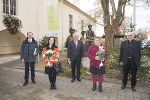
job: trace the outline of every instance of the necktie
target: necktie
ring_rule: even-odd
[[[77,49],[77,39],[75,42],[76,47]]]

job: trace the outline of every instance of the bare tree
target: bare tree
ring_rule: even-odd
[[[99,0],[102,6],[104,14],[103,12],[103,15],[104,27],[106,46],[108,50],[111,50],[113,47],[113,40],[114,34],[116,31],[116,26],[119,26],[119,28],[124,20],[124,18],[126,3],[129,1],[127,0],[118,0],[118,8],[116,8],[115,3],[115,1],[113,0]],[[113,19],[114,19],[114,22],[113,20],[111,24],[111,20]],[[110,6],[111,8],[112,11],[110,11]]]
[[[114,46],[113,41],[116,30],[116,26],[119,26],[119,28],[122,24],[124,20],[125,14],[125,8],[128,2],[133,1],[131,0],[118,0],[118,2],[117,2],[114,0],[97,0],[97,2],[101,3],[103,11],[103,15],[104,27],[106,46],[108,50],[111,50]],[[149,4],[150,2],[150,0],[139,0],[137,1],[143,2]],[[116,9],[116,4],[114,3],[118,3],[118,7]],[[113,19],[116,21],[113,21],[112,20]],[[111,20],[112,21],[112,22],[111,24]]]

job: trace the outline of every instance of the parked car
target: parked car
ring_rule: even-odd
[[[146,40],[143,40],[141,45],[141,49],[148,48],[150,49],[150,40],[144,39]]]

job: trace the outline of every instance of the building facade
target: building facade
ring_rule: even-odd
[[[33,37],[39,42],[45,35],[46,37],[45,26],[46,28],[45,21],[45,1],[47,0],[0,0],[0,45],[0,54],[6,54],[15,53],[19,53],[20,51],[20,47],[23,39],[25,39],[27,34],[25,33],[29,32],[33,32]],[[59,34],[57,38],[58,42],[57,44],[59,49],[62,50],[64,49],[64,44],[68,35],[70,34],[69,32],[69,28],[74,28],[79,34],[83,31],[85,31],[88,29],[86,25],[83,25],[84,21],[86,23],[87,21],[92,22],[95,24],[96,22],[96,20],[78,8],[78,7],[71,3],[66,0],[58,0],[58,12],[59,30]],[[13,35],[9,34],[8,30],[7,30],[2,21],[3,21],[3,15],[6,15],[4,14],[9,14],[16,17],[21,20],[23,26],[21,29],[21,31],[16,34]],[[94,26],[93,30],[95,31],[96,28]]]
[[[88,13],[89,15],[97,20],[96,25],[96,32],[95,32],[97,36],[102,36],[106,33],[104,33],[104,29],[103,16],[103,11],[101,6],[99,7],[94,9],[90,11],[88,11]]]

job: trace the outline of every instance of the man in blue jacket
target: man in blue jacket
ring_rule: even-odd
[[[29,72],[29,64],[31,68],[31,77],[32,83],[36,83],[35,78],[34,80],[35,76],[34,68],[35,66],[36,57],[38,50],[38,45],[37,41],[33,38],[33,34],[32,32],[28,32],[27,34],[27,38],[22,42],[21,49],[21,59],[23,63],[24,61],[25,67],[25,78],[24,76],[25,81],[23,85],[24,86],[26,86],[28,84]]]

